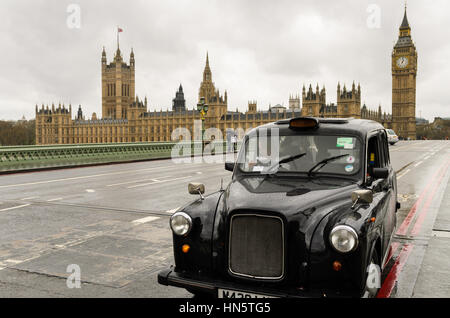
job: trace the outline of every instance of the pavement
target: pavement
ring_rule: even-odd
[[[184,162],[176,164],[170,160],[151,161],[5,175],[0,175],[0,297],[193,297],[190,293],[182,289],[158,285],[156,276],[159,270],[173,263],[172,240],[168,222],[173,210],[197,197],[187,194],[188,182],[201,182],[205,184],[207,194],[219,190],[223,179],[224,187],[231,180],[231,173],[224,170],[223,163]],[[398,212],[397,229],[392,246],[391,256],[383,273],[382,294],[386,297],[450,297],[449,257],[450,253],[450,188],[449,184],[450,141],[402,141],[390,147],[391,161],[398,174],[398,198],[402,205]],[[80,269],[80,288],[73,287],[74,268]]]

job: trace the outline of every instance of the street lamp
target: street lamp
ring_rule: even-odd
[[[203,137],[204,139],[204,133],[205,129],[204,124],[207,112],[208,112],[208,104],[205,103],[205,98],[201,96],[200,101],[197,105],[197,109],[200,113],[200,115],[202,122],[202,130],[201,134],[202,146],[202,154],[203,156],[204,146],[204,142]]]

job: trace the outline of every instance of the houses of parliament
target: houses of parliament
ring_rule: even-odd
[[[74,117],[72,115],[72,106],[58,105],[36,107],[36,141],[38,145],[53,144],[110,143],[172,141],[172,131],[179,127],[187,128],[193,136],[194,121],[202,119],[200,113],[194,106],[191,110],[186,107],[182,85],[178,88],[172,101],[172,109],[164,111],[149,111],[147,98],[139,99],[135,93],[135,55],[131,50],[128,64],[124,61],[121,50],[118,46],[113,60],[108,64],[105,49],[103,49],[101,61],[102,83],[102,115],[100,119],[95,112],[88,120],[79,106]],[[325,87],[303,86],[300,105],[300,95],[290,96],[288,107],[279,106],[271,107],[267,110],[259,110],[256,101],[249,102],[246,113],[229,110],[227,90],[222,95],[212,80],[212,74],[207,53],[201,84],[199,88],[198,99],[204,98],[208,108],[204,123],[205,129],[213,127],[221,130],[224,140],[229,132],[239,129],[245,130],[281,119],[303,116],[347,118],[351,117],[375,120],[381,123],[387,128],[393,128],[399,136],[408,139],[416,139],[415,105],[417,62],[417,52],[411,37],[411,31],[405,10],[404,17],[400,27],[398,40],[393,49],[392,56],[392,114],[382,113],[381,108],[370,110],[364,104],[361,108],[361,86],[353,83],[348,87],[344,84],[337,83],[337,103],[327,104]]]

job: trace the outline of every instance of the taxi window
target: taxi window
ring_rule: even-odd
[[[285,135],[273,137],[261,136],[253,135],[248,137],[244,145],[242,160],[238,162],[239,169],[244,172],[261,173],[274,173],[278,172],[289,173],[306,173],[321,161],[338,156],[343,157],[332,160],[316,171],[316,173],[323,173],[349,175],[354,175],[360,171],[361,165],[361,143],[357,137],[351,136],[311,135]],[[281,164],[276,164],[281,161]]]

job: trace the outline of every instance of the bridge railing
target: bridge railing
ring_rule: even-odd
[[[120,143],[98,144],[56,145],[32,146],[14,146],[0,147],[0,172],[16,171],[49,168],[68,167],[97,164],[102,164],[118,162],[125,162],[158,159],[167,159],[172,157],[172,149],[176,145],[184,150],[174,150],[177,156],[192,156],[202,154],[202,142],[149,142],[147,143]],[[214,143],[215,154],[222,153],[227,151],[227,147],[226,142],[218,141]]]

